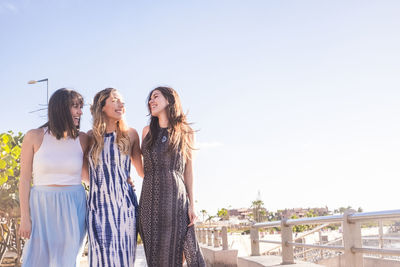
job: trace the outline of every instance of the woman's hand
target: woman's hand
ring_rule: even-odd
[[[30,218],[23,218],[25,219],[21,219],[21,225],[20,223],[19,233],[21,237],[21,238],[25,238],[29,239],[31,234],[31,230],[32,226],[31,227],[31,222]]]
[[[135,190],[135,186],[133,181],[130,176],[129,178],[128,176],[127,181],[127,182],[133,189],[134,190]]]
[[[193,225],[194,225],[195,221],[196,223],[197,218],[196,213],[195,215],[194,208],[191,206],[189,206],[188,210],[188,214],[190,222],[191,223],[187,226],[189,227]]]

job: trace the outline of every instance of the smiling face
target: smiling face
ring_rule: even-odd
[[[154,90],[151,95],[149,101],[148,106],[149,104],[149,109],[151,113],[152,116],[157,117],[158,117],[161,112],[165,111],[165,109],[168,105],[169,104],[167,100],[162,93],[158,90]]]
[[[125,108],[123,100],[121,96],[118,92],[114,90],[110,94],[110,96],[106,99],[104,107],[102,109],[103,112],[107,118],[113,120],[117,121],[122,119],[124,114],[125,114]]]
[[[73,122],[76,127],[79,127],[80,123],[80,118],[83,113],[82,110],[82,104],[77,100],[79,99],[74,99],[70,108],[70,111],[72,116]]]

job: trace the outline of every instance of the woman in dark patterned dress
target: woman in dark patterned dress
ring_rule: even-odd
[[[89,242],[89,266],[109,267],[126,266],[133,266],[135,261],[137,228],[136,215],[138,210],[136,196],[129,183],[131,160],[139,175],[143,177],[143,171],[138,134],[135,130],[126,126],[123,117],[125,110],[123,101],[119,93],[114,88],[106,88],[95,95],[91,110],[93,117],[93,130],[89,133],[93,144],[88,156],[89,160],[90,186],[88,201],[88,213],[87,218]]]
[[[144,244],[147,263],[150,267],[171,266],[183,266],[183,253],[189,267],[196,266],[206,266],[195,235],[194,224],[196,217],[194,209],[193,192],[193,178],[192,155],[194,135],[193,131],[187,122],[180,103],[179,96],[172,88],[164,87],[159,87],[150,92],[148,99],[148,108],[151,115],[150,125],[143,129],[142,151],[144,163],[144,178],[140,200],[140,205],[139,209],[140,231]]]

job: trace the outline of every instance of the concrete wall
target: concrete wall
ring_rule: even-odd
[[[275,266],[279,266],[283,259],[279,256],[259,256],[237,257],[239,251],[235,250],[224,250],[217,248],[201,246],[202,252],[208,267],[252,267]],[[345,258],[343,254],[338,256],[322,260],[316,264],[312,263],[296,261],[296,264],[287,266],[310,267],[324,266],[327,267],[345,267]],[[377,258],[364,257],[364,267],[400,267],[400,261],[398,260],[381,259]]]
[[[278,266],[299,267],[323,267],[323,265],[318,265],[313,263],[297,261],[296,262],[295,264],[285,265],[281,265],[282,261],[282,257],[280,256],[249,256],[247,257],[239,257],[238,260],[238,267],[264,267],[270,266],[270,267],[274,266],[274,267]]]
[[[238,260],[238,267],[262,267],[264,266],[263,263],[258,260],[259,259],[260,259],[265,256],[253,256],[251,257],[239,257]],[[280,256],[278,260],[278,257],[276,261],[276,266],[278,266],[282,261]],[[274,257],[273,255],[272,257]]]
[[[222,250],[221,248],[217,248],[201,246],[201,249],[205,260],[207,265],[207,267],[237,267],[238,265],[237,259],[238,251],[239,250]]]
[[[364,257],[364,266],[362,267],[400,267],[400,261],[398,260],[383,259],[377,258]],[[327,267],[345,267],[344,256],[345,255],[339,255],[339,256],[319,261],[318,264],[321,264]]]
[[[324,259],[319,261],[318,264],[320,264],[327,267],[345,267],[345,261],[344,263],[345,258],[343,254],[335,257]]]
[[[383,259],[375,258],[364,257],[364,267],[378,267],[376,266],[383,267],[400,267],[400,261],[398,260]]]

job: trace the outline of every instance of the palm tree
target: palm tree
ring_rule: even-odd
[[[264,202],[261,200],[259,199],[252,202],[253,213],[253,217],[256,222],[260,222],[261,220],[261,211],[264,205]]]
[[[206,218],[206,223],[208,221],[211,226],[211,220],[217,216],[209,215],[207,219]]]
[[[218,209],[217,216],[223,220],[227,220],[229,219],[229,215],[227,209],[223,208],[219,210]]]
[[[203,221],[204,224],[205,220],[205,216],[209,213],[204,209],[203,209],[199,212],[202,214],[203,218],[202,222]]]

